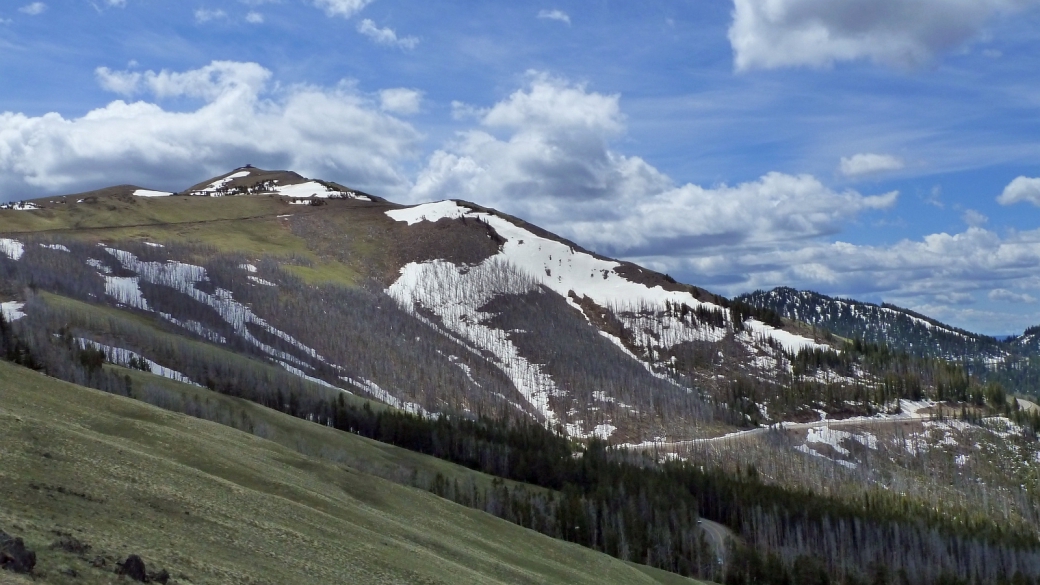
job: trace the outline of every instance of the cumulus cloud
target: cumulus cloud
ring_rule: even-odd
[[[734,0],[733,20],[729,33],[737,70],[766,69],[793,66],[826,67],[838,62],[864,59],[904,67],[919,66],[932,60],[936,55],[957,47],[979,35],[993,18],[1040,5],[1037,0],[847,0],[839,2],[831,0]]]
[[[329,17],[338,16],[345,18],[349,18],[361,10],[374,0],[314,0],[314,5],[323,10]]]
[[[393,29],[387,27],[381,28],[376,25],[371,19],[364,19],[359,23],[357,28],[358,32],[369,38],[378,44],[396,46],[407,49],[412,49],[419,43],[419,39],[413,36],[399,37]]]
[[[414,89],[402,88],[391,88],[380,91],[381,109],[388,112],[404,115],[408,115],[415,114],[419,112],[423,95],[423,92]]]
[[[39,15],[46,11],[48,7],[45,3],[41,2],[33,2],[19,8],[19,12],[32,16]]]
[[[969,227],[963,233],[951,234],[943,233],[927,235],[919,240],[906,240],[890,245],[867,246],[841,242],[809,241],[798,247],[779,247],[773,250],[744,250],[732,248],[692,255],[682,258],[660,256],[637,259],[674,274],[680,274],[725,294],[785,285],[859,297],[871,296],[897,300],[905,306],[929,308],[924,313],[940,317],[942,306],[970,300],[972,293],[985,293],[995,288],[1040,291],[1040,230],[1014,233],[1005,237],[979,227]],[[959,319],[958,324],[982,332],[996,332],[995,327],[1011,331],[1022,323],[986,321],[977,315],[949,310],[946,315]],[[1011,298],[995,293],[1003,300]]]
[[[989,219],[987,216],[976,210],[968,209],[962,215],[963,221],[968,225],[974,227],[978,227],[988,223]]]
[[[977,298],[984,301],[995,287],[1040,298],[1040,230],[1002,235],[984,228],[983,214],[964,213],[971,225],[960,233],[931,234],[921,238],[869,246],[839,241],[842,228],[898,203],[898,193],[867,194],[831,188],[814,176],[771,172],[750,181],[712,185],[678,184],[641,158],[620,153],[613,146],[625,137],[625,120],[619,96],[602,94],[548,75],[532,73],[525,86],[489,107],[453,103],[460,120],[472,119],[476,123],[431,155],[410,193],[413,201],[453,198],[468,199],[513,213],[604,254],[629,259],[723,294],[733,295],[755,289],[786,285],[879,300],[890,300],[983,332],[996,333],[1021,329],[1021,316],[999,315],[973,307]]]
[[[478,200],[517,214],[608,253],[641,254],[664,249],[671,254],[729,246],[759,247],[798,241],[839,231],[841,223],[867,210],[884,209],[896,203],[897,192],[865,197],[854,191],[834,192],[812,176],[769,173],[756,180],[736,185],[701,186],[689,184],[679,186],[641,158],[620,154],[611,149],[611,142],[623,134],[625,126],[618,96],[590,92],[584,87],[538,73],[531,74],[528,85],[482,113],[479,128],[464,132],[449,146],[434,153],[417,180],[411,196],[417,200],[458,197]]]
[[[868,153],[863,153],[848,157],[841,157],[839,169],[842,175],[852,178],[868,175],[903,169],[906,164],[899,158],[891,155]]]
[[[556,20],[570,25],[571,21],[569,15],[564,11],[557,9],[550,10],[546,9],[541,9],[538,14],[537,17],[541,19]]]
[[[999,301],[1003,301],[1013,303],[1036,303],[1036,298],[1028,294],[1016,293],[1006,289],[992,289],[987,296],[990,300]]]
[[[996,200],[1002,205],[1010,205],[1021,202],[1029,202],[1040,207],[1040,178],[1030,178],[1023,176],[1019,176],[1006,186],[1002,193]]]
[[[264,22],[264,18],[263,14],[255,11],[251,11],[246,14],[245,20],[249,23],[254,24],[260,24]]]
[[[223,10],[217,9],[212,9],[200,8],[195,10],[194,15],[196,22],[203,23],[214,20],[226,18],[227,14]]]
[[[215,62],[203,68],[180,72],[145,72],[97,70],[100,85],[128,96],[147,95],[158,101],[115,101],[75,119],[55,113],[36,116],[8,112],[0,114],[0,199],[21,199],[34,195],[79,190],[129,182],[155,188],[182,189],[185,184],[248,163],[270,168],[290,168],[310,176],[326,178],[392,197],[407,191],[410,179],[400,165],[416,157],[421,136],[410,124],[379,110],[378,105],[346,82],[334,87],[294,86],[282,89],[271,81],[271,73],[255,63]],[[196,110],[167,111],[157,102],[170,97],[188,97],[201,101]]]

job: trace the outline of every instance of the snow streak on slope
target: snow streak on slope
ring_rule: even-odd
[[[407,310],[414,312],[417,305],[436,314],[447,328],[480,348],[491,352],[495,357],[497,365],[506,373],[529,404],[549,422],[555,421],[555,415],[549,407],[549,396],[557,390],[552,380],[538,364],[534,364],[525,359],[509,338],[507,332],[486,326],[482,321],[493,316],[478,310],[499,294],[521,294],[537,289],[534,279],[513,267],[492,258],[475,267],[458,266],[444,261],[412,263],[402,269],[401,276],[388,290],[388,294]]]
[[[246,325],[252,323],[287,342],[308,356],[322,362],[327,362],[316,351],[299,342],[287,334],[271,326],[263,319],[254,314],[250,309],[234,300],[230,291],[218,288],[211,295],[195,288],[195,283],[208,279],[206,271],[203,267],[172,261],[164,263],[154,262],[142,262],[132,253],[111,248],[104,249],[118,259],[125,269],[133,271],[147,282],[169,287],[181,292],[198,301],[211,307],[242,337],[273,358],[299,366],[313,369],[313,366],[292,355],[267,345],[252,335]],[[137,278],[130,278],[136,288]],[[107,280],[125,280],[111,277]]]
[[[89,347],[102,351],[105,355],[105,361],[124,367],[131,367],[132,362],[142,363],[148,366],[150,373],[190,385],[199,386],[182,373],[160,365],[153,361],[146,358],[135,352],[122,348],[118,348],[106,345],[84,338],[78,338],[78,342],[81,349]]]

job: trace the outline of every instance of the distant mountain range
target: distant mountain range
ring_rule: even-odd
[[[1040,326],[1028,328],[1022,335],[1000,340],[996,338],[971,332],[945,324],[919,313],[887,303],[879,305],[846,298],[836,298],[809,291],[798,290],[788,287],[780,287],[767,291],[757,291],[739,296],[736,300],[761,308],[775,311],[786,319],[803,322],[822,330],[828,330],[841,337],[885,344],[894,349],[922,357],[932,357],[963,364],[973,372],[1008,385],[1012,391],[1035,395],[1038,389],[1038,359],[1040,355]]]

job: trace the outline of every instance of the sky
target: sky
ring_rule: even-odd
[[[515,214],[603,254],[634,261],[725,296],[779,285],[904,306],[965,329],[992,335],[1016,334],[1040,319],[1040,0],[691,0],[428,3],[414,0],[50,0],[12,0],[0,6],[0,201],[14,201],[122,184],[174,191],[246,164],[339,182],[405,204],[452,198],[468,200]]]

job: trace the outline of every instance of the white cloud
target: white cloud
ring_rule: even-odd
[[[1028,294],[1022,294],[1013,292],[1006,289],[992,289],[987,296],[990,300],[999,301],[1003,301],[1013,303],[1036,303],[1036,298]]]
[[[891,208],[899,201],[897,192],[868,196],[853,190],[834,190],[813,176],[769,173],[751,181],[717,185],[677,184],[641,158],[618,153],[613,145],[624,137],[625,123],[619,96],[599,94],[584,86],[533,73],[524,87],[485,109],[456,103],[461,118],[472,117],[478,123],[432,154],[410,193],[412,201],[452,198],[468,199],[512,213],[602,253],[623,257],[726,295],[783,285],[861,297],[890,300],[983,332],[1007,332],[1021,327],[1021,315],[1001,315],[975,308],[976,299],[986,303],[989,291],[999,288],[1040,299],[1040,230],[1001,235],[981,227],[983,216],[964,213],[974,224],[960,233],[931,234],[918,239],[868,246],[836,241],[842,229],[869,213]]]
[[[194,16],[197,23],[205,23],[214,20],[226,18],[227,14],[223,10],[219,9],[214,10],[203,8],[195,9]]]
[[[132,96],[142,92],[150,93],[159,98],[188,97],[211,101],[231,95],[258,95],[270,78],[270,72],[256,63],[245,63],[226,61],[215,61],[208,66],[184,72],[172,72],[165,70],[158,72],[150,71],[143,73],[128,71],[113,71],[101,66],[95,71],[100,84],[104,89],[127,96]]]
[[[1002,205],[1010,205],[1021,202],[1029,202],[1040,207],[1040,178],[1030,178],[1023,176],[1019,176],[1006,186],[1002,193],[996,200]]]
[[[423,92],[417,90],[405,88],[391,88],[380,91],[381,110],[389,112],[404,115],[409,115],[418,113],[422,102]]]
[[[398,37],[395,31],[389,28],[380,28],[370,19],[364,19],[359,23],[357,28],[358,32],[368,37],[375,42],[379,44],[390,45],[408,49],[413,49],[419,42],[419,38],[412,36],[402,37]]]
[[[734,51],[736,68],[741,71],[758,68],[766,69],[793,66],[826,67],[838,62],[862,59],[905,67],[913,67],[929,62],[935,55],[953,49],[978,36],[993,18],[1038,5],[1036,0],[833,0],[734,0],[733,22],[729,31],[729,38]]]
[[[264,17],[262,13],[251,11],[246,14],[245,20],[249,23],[254,24],[260,24],[264,22]]]
[[[117,7],[122,8],[126,6],[126,0],[106,0],[106,5],[113,7]]]
[[[42,2],[33,2],[19,8],[19,12],[29,15],[34,16],[42,14],[48,8],[46,4]]]
[[[979,227],[989,222],[989,217],[973,209],[967,209],[962,215],[963,221],[968,225],[974,227]]]
[[[290,168],[306,175],[330,179],[395,198],[408,190],[409,179],[400,165],[416,157],[421,135],[409,124],[378,110],[378,106],[347,82],[331,88],[308,86],[278,87],[271,82],[271,73],[255,63],[215,62],[200,69],[181,72],[137,72],[98,70],[99,83],[127,95],[146,93],[159,98],[182,96],[200,99],[203,104],[190,111],[168,111],[155,102],[118,100],[77,118],[66,118],[57,113],[34,116],[9,112],[0,114],[0,199],[21,199],[30,195],[80,190],[113,184],[134,183],[153,188],[179,189],[194,181],[248,163],[267,168]]]
[[[609,144],[625,132],[618,97],[589,92],[586,88],[541,74],[532,74],[528,85],[482,113],[481,128],[461,133],[453,143],[434,153],[416,181],[411,198],[421,200],[459,197],[475,200],[519,215],[607,253],[640,254],[661,250],[678,257],[691,250],[715,249],[721,246],[742,247],[772,246],[780,242],[795,242],[840,230],[841,223],[867,210],[888,208],[896,202],[897,192],[867,198],[853,191],[833,192],[812,176],[770,173],[757,180],[733,186],[721,185],[708,188],[690,184],[679,186],[642,159],[613,152]]]
[[[349,18],[361,10],[374,0],[314,0],[314,5],[323,10],[330,17],[337,16]]]
[[[543,19],[556,20],[570,25],[571,21],[568,14],[558,9],[549,10],[545,9],[541,9],[536,17]]]
[[[903,169],[905,164],[902,160],[892,155],[868,153],[864,153],[846,157],[842,157],[840,161],[840,173],[847,177],[856,177]]]
[[[840,242],[808,241],[799,246],[783,246],[772,250],[731,247],[689,255],[685,258],[664,256],[636,258],[674,274],[681,274],[699,284],[725,294],[784,285],[855,297],[882,296],[904,306],[929,307],[924,313],[941,318],[940,309],[947,304],[959,304],[968,300],[972,293],[986,293],[995,287],[1040,292],[1040,230],[1013,233],[1003,238],[983,228],[970,227],[960,234],[929,234],[919,240],[906,240],[890,245],[869,246]],[[1009,331],[1022,326],[1007,320],[997,323],[974,314],[949,311],[947,315],[958,319],[958,325],[984,332]]]

